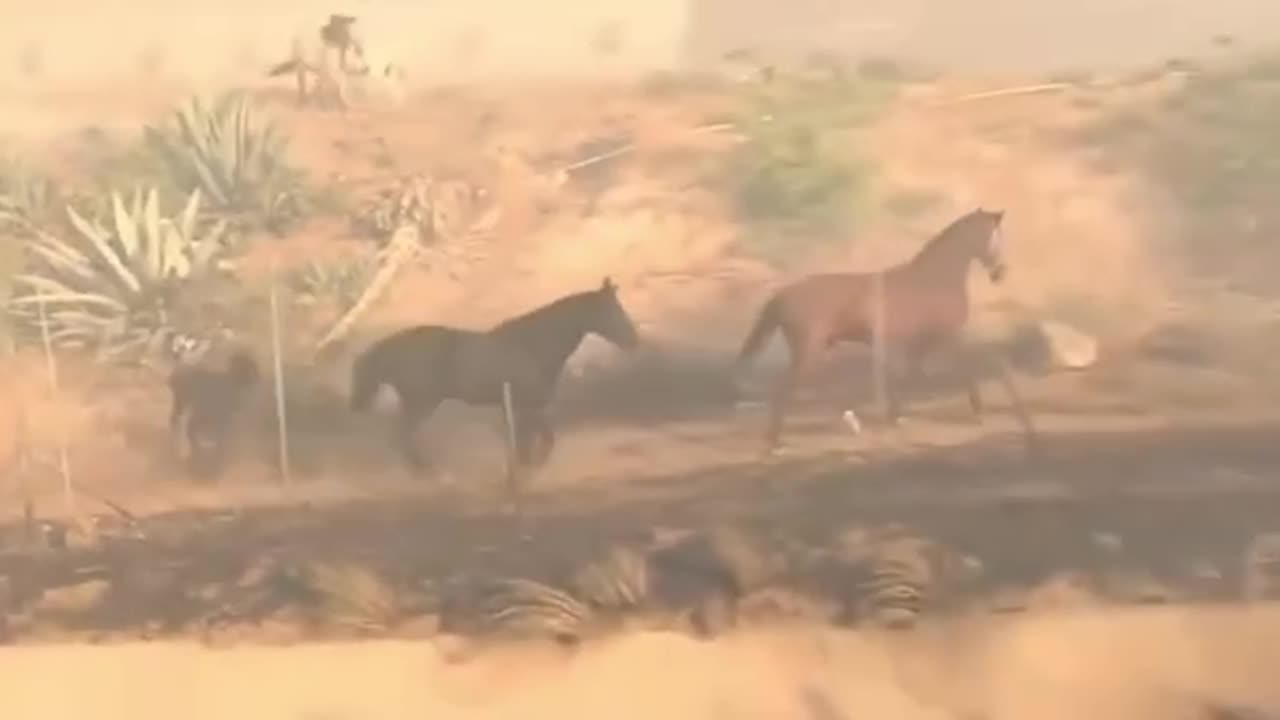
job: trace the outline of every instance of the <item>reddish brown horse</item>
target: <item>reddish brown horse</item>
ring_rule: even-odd
[[[734,371],[740,371],[758,354],[775,330],[780,329],[790,349],[790,364],[772,396],[765,439],[766,449],[772,452],[779,443],[785,411],[792,392],[830,348],[842,342],[872,343],[878,333],[885,357],[900,367],[915,369],[923,356],[960,341],[969,317],[968,272],[972,261],[984,265],[992,282],[999,283],[1006,271],[1001,249],[1002,210],[977,209],[953,221],[910,260],[875,273],[835,273],[811,275],[783,287],[765,304],[739,353]],[[884,383],[889,421],[897,422],[901,412],[899,395],[887,372]],[[1012,398],[1019,420],[1032,440],[1032,429],[1007,373],[1000,364],[1000,376]],[[976,418],[981,416],[982,404],[976,372],[967,373],[968,396]]]

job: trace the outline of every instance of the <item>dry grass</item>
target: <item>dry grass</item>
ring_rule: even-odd
[[[383,633],[393,628],[404,614],[399,594],[386,580],[370,568],[353,563],[331,564],[315,563],[304,568],[303,583],[319,598],[320,616],[323,621],[331,625],[364,633]]]
[[[644,554],[629,547],[617,546],[609,549],[603,559],[588,565],[575,575],[573,584],[579,594],[595,607],[609,611],[620,612],[642,610],[651,599],[649,558]]]

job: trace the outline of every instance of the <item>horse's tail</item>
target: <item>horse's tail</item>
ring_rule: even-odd
[[[378,391],[383,383],[377,360],[377,353],[371,350],[357,357],[352,366],[351,379],[351,392],[349,400],[349,407],[352,412],[364,412],[370,407]]]
[[[775,295],[762,308],[749,334],[746,338],[736,358],[735,369],[740,369],[746,366],[758,354],[774,332],[778,329],[780,322],[780,301],[779,296]]]
[[[275,77],[297,70],[301,62],[295,58],[281,62],[275,65],[270,68],[267,73],[267,77]]]

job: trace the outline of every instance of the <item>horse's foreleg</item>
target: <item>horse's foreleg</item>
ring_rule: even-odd
[[[528,423],[532,433],[529,462],[534,467],[541,467],[548,462],[556,444],[556,437],[554,428],[548,411],[544,408],[529,413]]]
[[[546,423],[541,412],[524,407],[517,407],[514,412],[508,413],[508,422],[512,423],[513,445],[508,460],[506,477],[508,506],[515,515],[523,514],[523,499],[526,482],[535,468],[541,465],[545,458],[545,443]]]
[[[213,478],[219,469],[221,439],[216,425],[207,418],[187,416],[184,434],[188,448],[186,461],[188,468],[192,474],[201,479],[206,480]]]
[[[903,380],[919,369],[920,355],[900,348],[896,349],[888,347],[884,354],[885,367],[882,373],[881,380],[883,387],[885,421],[892,426],[901,423],[905,408],[903,400]]]
[[[984,405],[979,380],[972,371],[968,376],[967,385],[967,391],[968,399],[974,421],[978,423],[982,423],[984,412]]]
[[[535,463],[539,466],[545,465],[549,460],[555,449],[556,445],[556,431],[549,419],[544,419],[539,440],[539,446],[535,459]]]
[[[187,454],[187,449],[183,447],[186,437],[186,431],[185,422],[189,416],[187,412],[188,406],[185,395],[180,393],[175,393],[169,418],[170,439],[175,453],[181,458]]]
[[[1027,451],[1029,455],[1037,455],[1040,449],[1039,445],[1038,434],[1031,417],[1012,377],[1012,372],[1004,358],[993,354],[993,364],[1000,381],[1009,396],[1013,412],[1023,431]]]
[[[230,425],[228,423],[211,426],[208,431],[209,449],[206,457],[207,467],[207,477],[212,479],[220,475],[225,467],[231,452],[230,446],[232,442]]]

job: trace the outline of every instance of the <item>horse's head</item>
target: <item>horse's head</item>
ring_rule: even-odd
[[[976,226],[974,235],[980,243],[980,247],[976,249],[976,256],[987,271],[990,279],[994,283],[1000,283],[1008,271],[1004,260],[1002,224],[1004,210],[992,210],[978,209],[974,214]]]
[[[606,276],[599,289],[590,294],[594,300],[589,330],[621,348],[629,351],[639,344],[639,335],[632,320],[618,298],[617,287],[610,278]]]

